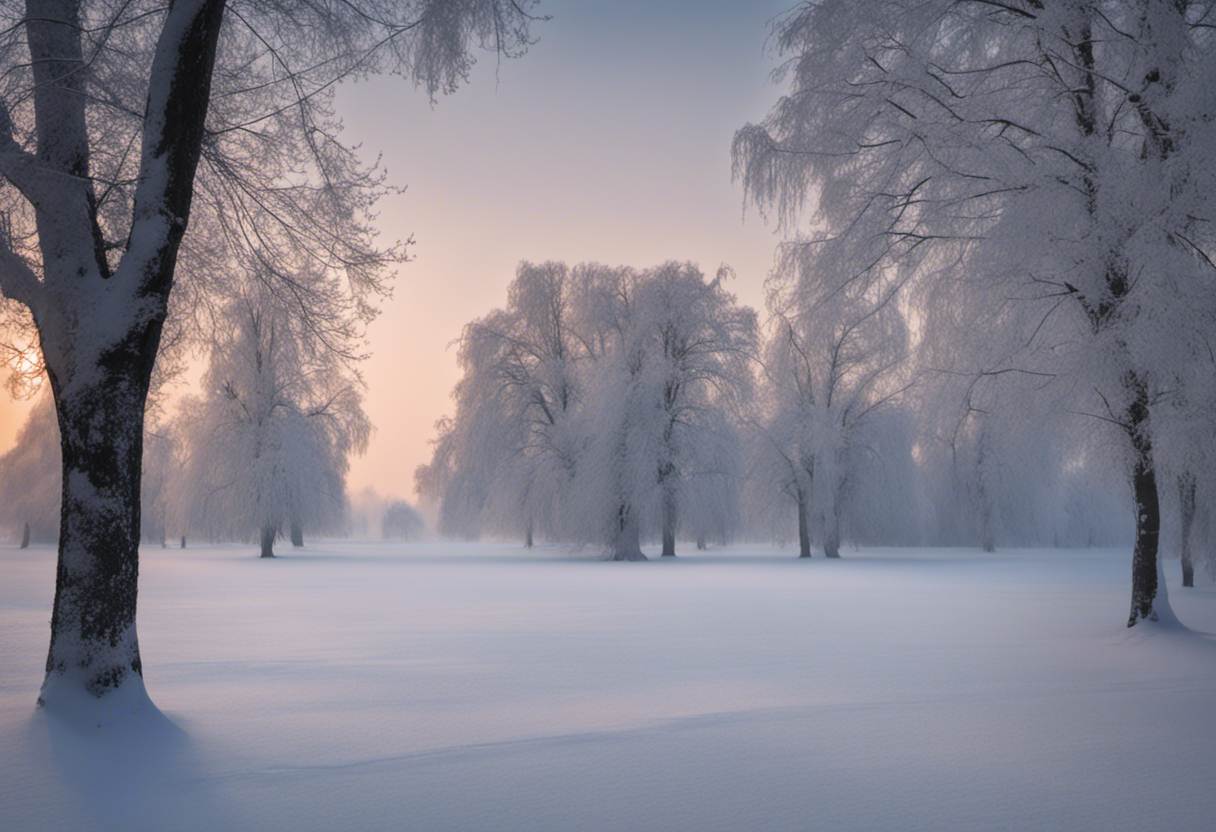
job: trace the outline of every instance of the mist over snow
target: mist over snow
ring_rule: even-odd
[[[0,0],[0,680],[0,829],[707,830],[1206,830],[1216,826],[1216,370],[1216,6],[1212,0],[712,0],[345,0],[287,4],[257,0]]]

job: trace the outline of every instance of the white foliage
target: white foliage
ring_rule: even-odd
[[[364,450],[371,428],[362,410],[360,382],[333,353],[310,342],[308,327],[253,297],[233,304],[228,311],[229,334],[213,348],[202,400],[186,402],[180,415],[190,454],[182,505],[184,527],[213,538],[247,540],[268,529],[274,535],[295,524],[310,532],[340,530],[346,509],[345,480],[350,455]]]
[[[713,491],[738,489],[737,445],[728,414],[750,388],[755,321],[752,312],[738,306],[724,287],[727,271],[710,280],[690,264],[669,263],[644,271],[589,264],[523,263],[509,290],[508,305],[467,326],[461,344],[462,380],[456,389],[456,416],[441,423],[434,459],[418,473],[421,492],[440,503],[441,530],[474,533],[482,529],[517,534],[541,533],[554,538],[613,545],[624,529],[635,538],[660,523],[666,505],[673,526],[683,504],[699,506],[688,511],[689,529],[713,527],[702,511]],[[719,538],[726,536],[732,498],[716,495]]]

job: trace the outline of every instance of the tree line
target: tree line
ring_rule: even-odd
[[[538,540],[603,548],[615,560],[644,560],[641,543],[650,541],[662,556],[675,556],[679,540],[701,549],[739,539],[789,541],[802,557],[839,557],[843,539],[873,545],[1068,546],[1112,545],[1130,539],[1133,530],[1116,452],[1083,416],[1059,413],[1029,397],[1016,378],[993,377],[982,383],[922,366],[933,358],[930,344],[912,335],[908,310],[889,294],[859,297],[847,292],[818,297],[780,271],[770,279],[765,321],[729,293],[729,269],[708,277],[692,264],[671,262],[650,269],[524,262],[509,287],[506,305],[466,325],[459,343],[460,380],[454,391],[455,412],[438,423],[432,460],[416,472],[419,493],[435,507],[440,531],[453,536],[510,536],[529,546]]]
[[[914,473],[944,527],[969,504],[980,545],[995,545],[1010,517],[1072,478],[1104,481],[1102,447],[1131,487],[1123,516],[1134,532],[1130,625],[1158,618],[1162,505],[1177,502],[1183,553],[1209,523],[1213,437],[1216,118],[1213,3],[1196,0],[807,0],[773,24],[781,94],[766,118],[735,135],[734,172],[750,204],[779,221],[784,236],[763,326],[714,279],[678,262],[650,269],[538,266],[550,278],[517,280],[520,297],[465,332],[456,409],[418,483],[442,499],[446,522],[499,525],[514,510],[533,533],[601,542],[619,559],[636,559],[652,532],[672,551],[681,529],[710,537],[743,510],[732,481],[766,482],[827,551],[894,514]],[[175,342],[257,357],[297,349],[305,367],[357,361],[361,336],[409,243],[381,245],[373,232],[375,203],[390,190],[382,171],[343,141],[332,98],[338,82],[378,72],[398,72],[437,98],[466,80],[477,49],[514,57],[531,45],[536,5],[528,0],[349,0],[285,5],[263,0],[30,0],[0,5],[0,290],[8,351],[22,376],[47,375],[61,459],[57,578],[42,702],[51,705],[83,691],[99,698],[143,679],[135,623],[148,395]],[[212,375],[198,425],[239,424],[242,448],[268,449],[285,439],[354,450],[363,440],[346,375],[314,383],[262,371]],[[483,447],[481,419],[514,431]],[[217,482],[240,478],[216,459],[205,473]],[[279,493],[278,524],[291,523],[291,494]],[[968,500],[949,500],[952,475],[967,483]],[[880,463],[889,488],[872,491]]]

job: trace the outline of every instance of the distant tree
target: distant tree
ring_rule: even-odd
[[[333,352],[312,342],[311,331],[256,297],[233,303],[227,314],[231,333],[215,346],[204,384],[206,397],[183,408],[184,432],[188,439],[188,499],[190,519],[215,536],[243,539],[258,537],[263,558],[273,557],[274,541],[286,529],[294,535],[306,525],[316,530],[331,529],[341,523],[346,503],[344,482],[351,454],[364,451],[371,429],[363,409],[360,382]]]
[[[725,414],[733,411],[739,401],[749,398],[752,391],[752,363],[756,341],[755,312],[739,305],[723,286],[730,271],[723,269],[709,282],[694,264],[669,262],[640,275],[637,293],[638,315],[634,325],[639,327],[644,366],[634,382],[640,387],[641,418],[653,411],[647,442],[656,449],[656,480],[659,491],[662,556],[674,556],[681,505],[698,492],[701,499],[710,502],[715,485],[737,490],[729,475],[729,455],[720,452],[737,438]]]
[[[729,513],[719,513],[711,524],[705,506],[730,507],[740,471],[730,413],[733,399],[746,396],[751,380],[749,363],[754,343],[754,313],[738,306],[724,287],[725,272],[709,281],[692,265],[671,263],[643,272],[595,264],[523,263],[509,289],[507,306],[467,325],[461,340],[460,361],[464,373],[455,391],[456,413],[440,423],[432,461],[417,471],[419,493],[438,504],[441,531],[475,534],[483,529],[518,534],[529,544],[537,529],[552,538],[605,544],[614,560],[642,560],[641,537],[656,520],[666,553],[674,554],[677,512],[686,513],[692,529],[726,531]]]
[[[458,356],[463,375],[454,392],[456,414],[439,424],[433,461],[416,472],[420,494],[440,504],[440,530],[449,533],[475,533],[484,525],[496,531],[522,535],[529,542],[536,528],[559,536],[560,512],[555,508],[572,474],[577,449],[571,421],[580,400],[579,364],[587,357],[586,345],[580,343],[573,320],[572,293],[576,280],[565,263],[521,263],[509,288],[507,306],[465,326]]]
[[[795,257],[788,257],[770,284],[771,329],[764,362],[767,412],[753,422],[762,434],[758,475],[772,482],[778,491],[791,498],[797,510],[800,558],[811,556],[810,528],[817,512],[827,558],[839,557],[841,534],[840,525],[846,495],[862,456],[869,451],[863,437],[870,419],[908,390],[909,333],[892,288],[854,284],[840,289],[822,282],[820,274]]]
[[[0,525],[27,544],[31,541],[48,542],[55,540],[59,529],[61,486],[59,436],[53,399],[49,394],[43,393],[38,396],[25,423],[18,433],[14,447],[0,458]]]
[[[164,548],[167,544],[168,528],[170,520],[171,501],[174,486],[173,479],[179,475],[182,462],[177,437],[168,426],[148,424],[145,437],[141,494],[142,506],[141,510],[142,538],[145,542],[155,543]]]
[[[420,514],[411,505],[404,501],[398,500],[390,503],[385,509],[382,522],[382,534],[385,539],[406,540],[416,540],[425,532],[425,524]]]

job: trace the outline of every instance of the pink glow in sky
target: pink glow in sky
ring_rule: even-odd
[[[519,260],[588,260],[644,266],[670,259],[695,261],[708,272],[727,262],[739,273],[734,288],[740,299],[759,308],[776,238],[754,211],[744,217],[740,191],[731,183],[729,150],[732,133],[746,121],[760,118],[776,93],[767,76],[773,64],[765,49],[769,20],[789,6],[787,0],[677,2],[673,0],[552,0],[544,6],[553,19],[536,27],[540,40],[522,60],[478,65],[469,84],[434,106],[399,78],[384,78],[345,87],[338,98],[349,136],[369,154],[381,153],[392,181],[409,189],[381,206],[379,226],[388,239],[415,237],[414,260],[400,269],[394,294],[369,332],[372,357],[364,367],[368,412],[376,428],[367,454],[353,463],[349,484],[352,492],[366,487],[413,499],[413,470],[429,457],[434,422],[450,409],[449,392],[457,379],[456,352],[450,345],[465,323],[500,304]],[[0,450],[10,447],[28,405],[0,400]]]

